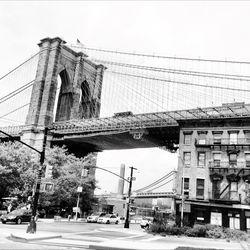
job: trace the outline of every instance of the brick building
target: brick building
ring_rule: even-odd
[[[210,119],[191,120],[179,121],[180,129],[179,156],[176,186],[176,191],[180,198],[176,200],[176,207],[177,223],[180,223],[182,207],[182,202],[181,197],[184,197],[183,213],[183,219],[184,225],[193,225],[196,223],[205,223],[215,224],[236,229],[246,230],[250,230],[250,207],[247,202],[249,193],[250,173],[250,118],[232,118]]]

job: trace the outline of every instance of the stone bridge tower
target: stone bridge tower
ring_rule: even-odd
[[[39,58],[35,81],[33,86],[29,110],[26,120],[26,124],[28,128],[24,133],[22,139],[31,145],[40,147],[41,143],[39,143],[43,128],[50,125],[55,121],[66,121],[72,119],[81,119],[95,117],[99,116],[101,100],[101,94],[103,75],[105,68],[103,65],[98,65],[90,61],[84,53],[74,51],[65,45],[65,41],[57,37],[55,38],[45,38],[38,44],[40,48]]]

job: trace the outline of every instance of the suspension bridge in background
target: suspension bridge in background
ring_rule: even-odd
[[[234,118],[238,117],[245,118],[250,118],[250,62],[243,61],[191,58],[140,53],[133,53],[121,51],[86,47],[80,43],[69,45],[59,38],[48,38],[41,40],[39,52],[0,78],[1,93],[0,98],[0,130],[35,144],[38,135],[45,125],[50,128],[50,145],[65,145],[76,154],[115,149],[162,147],[172,152],[177,151],[179,140],[179,121],[203,119]],[[0,133],[1,140],[7,140],[6,136]]]

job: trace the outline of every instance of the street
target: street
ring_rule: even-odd
[[[248,249],[248,245],[245,243],[233,242],[226,242],[226,240],[216,240],[200,238],[192,238],[172,236],[162,237],[164,236],[150,234],[140,228],[140,225],[136,224],[130,224],[130,229],[123,229],[124,224],[112,225],[106,225],[93,223],[77,222],[69,222],[65,221],[59,222],[55,222],[52,220],[46,220],[37,222],[37,234],[33,237],[38,237],[43,234],[49,234],[56,237],[32,240],[25,242],[15,241],[9,237],[12,235],[22,235],[27,236],[26,232],[27,224],[15,225],[17,224],[0,224],[0,249],[14,249],[18,250],[31,249],[46,249],[50,250],[57,249],[137,249],[175,249],[180,246],[197,247],[192,249],[230,249],[234,250],[241,249]]]

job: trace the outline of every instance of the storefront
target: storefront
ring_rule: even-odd
[[[233,229],[238,229],[248,231],[250,232],[250,205],[245,205],[235,204],[231,205],[219,204],[215,204],[207,202],[189,201],[185,201],[183,208],[183,219],[184,225],[188,226],[192,226],[195,224],[211,224],[226,227]],[[181,216],[181,200],[176,200],[176,223],[180,226]]]

